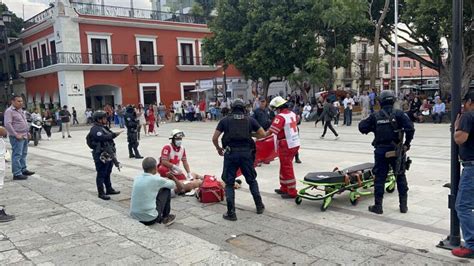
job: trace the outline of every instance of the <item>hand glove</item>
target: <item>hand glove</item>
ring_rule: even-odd
[[[195,178],[193,176],[190,171],[188,174],[187,172],[187,180],[191,180]]]
[[[181,174],[182,172],[180,168],[178,166],[174,165],[173,165],[171,170],[176,174]]]

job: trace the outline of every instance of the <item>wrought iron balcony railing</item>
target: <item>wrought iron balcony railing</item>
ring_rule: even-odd
[[[177,65],[192,65],[199,66],[208,65],[205,63],[205,59],[202,57],[181,56],[178,56],[177,59]]]
[[[54,9],[54,7],[51,7],[47,9],[29,19],[24,22],[24,28],[26,29],[42,22],[53,17]]]
[[[163,65],[163,56],[159,55],[135,55],[135,65]]]
[[[24,63],[20,65],[20,72],[23,72],[40,69],[51,65],[60,64],[128,64],[128,56],[124,54],[110,54],[88,53],[75,53],[62,52],[50,55],[49,55],[40,59]]]
[[[173,22],[187,23],[200,24],[206,24],[207,22],[205,18],[203,17],[191,15],[157,11],[152,10],[140,9],[125,7],[92,4],[75,2],[70,2],[79,14],[84,15],[104,16],[109,17],[134,18]]]

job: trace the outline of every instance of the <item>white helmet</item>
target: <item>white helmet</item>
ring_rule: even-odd
[[[287,100],[286,100],[280,96],[278,96],[274,98],[270,101],[270,107],[273,108],[277,108],[285,104],[286,102],[287,104]]]
[[[185,136],[185,135],[183,131],[179,129],[173,129],[171,132],[169,139],[180,138],[186,137]]]

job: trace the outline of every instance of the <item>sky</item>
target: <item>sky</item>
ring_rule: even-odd
[[[19,17],[23,18],[23,5],[24,7],[24,20],[28,19],[39,13],[47,8],[50,2],[56,2],[53,0],[0,0],[0,1],[7,5],[9,9],[13,12]],[[124,6],[130,6],[130,0],[105,0],[105,5]],[[151,9],[151,5],[150,0],[134,0],[134,7],[137,8]],[[94,1],[100,2],[100,0],[96,0]]]

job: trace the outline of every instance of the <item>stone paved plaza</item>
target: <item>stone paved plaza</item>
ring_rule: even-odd
[[[278,160],[258,168],[258,179],[266,208],[265,215],[256,215],[251,197],[246,185],[236,193],[238,222],[229,222],[222,219],[225,204],[201,204],[193,197],[179,197],[172,200],[172,212],[177,215],[177,222],[168,228],[161,225],[147,227],[131,219],[128,212],[132,181],[141,169],[141,161],[128,158],[125,133],[117,141],[119,159],[124,166],[121,172],[113,171],[113,185],[123,192],[106,203],[96,196],[94,166],[85,141],[87,127],[77,128],[72,133],[73,139],[62,139],[59,133],[54,133],[52,141],[42,141],[38,147],[29,146],[29,169],[38,172],[26,181],[12,181],[11,171],[8,170],[5,187],[0,192],[0,203],[7,205],[7,211],[17,217],[15,221],[0,225],[0,264],[37,265],[105,264],[118,265],[192,264],[205,265],[241,265],[274,264],[290,265],[329,264],[424,264],[429,265],[474,263],[452,257],[449,251],[439,249],[434,246],[449,233],[449,211],[447,207],[448,190],[442,186],[449,181],[449,125],[416,124],[417,131],[410,154],[413,164],[408,176],[410,188],[409,197],[409,214],[400,214],[398,210],[398,198],[396,194],[385,194],[384,215],[377,216],[367,212],[367,206],[373,202],[373,197],[363,198],[357,206],[351,206],[347,193],[337,196],[326,212],[320,212],[320,203],[304,200],[301,205],[296,205],[293,200],[284,200],[272,192],[278,185]],[[356,123],[351,127],[338,127],[342,139],[334,141],[330,132],[325,140],[320,140],[321,126],[314,128],[313,123],[303,123],[301,127],[302,147],[300,151],[303,163],[294,167],[299,179],[311,171],[331,171],[335,166],[344,167],[372,161],[372,137],[359,134]],[[183,129],[186,135],[184,142],[192,170],[198,173],[220,175],[222,168],[222,158],[218,156],[210,141],[216,122],[165,124],[158,129],[160,136],[143,136],[140,146],[141,155],[159,157],[162,146],[168,142],[168,134],[174,128]]]

